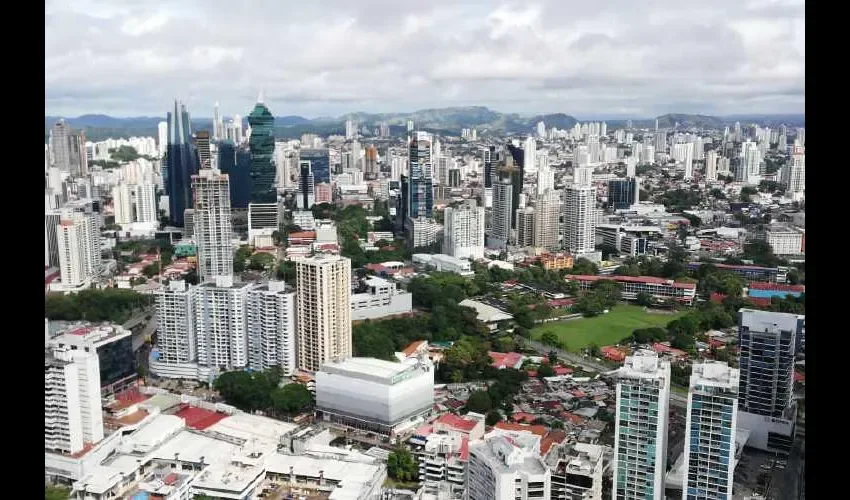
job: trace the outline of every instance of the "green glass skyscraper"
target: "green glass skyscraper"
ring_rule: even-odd
[[[249,145],[251,156],[250,172],[251,182],[251,190],[250,203],[277,203],[277,189],[275,184],[276,168],[273,160],[275,147],[274,130],[274,117],[269,109],[265,105],[261,94],[253,110],[248,116],[248,121],[251,128],[251,134],[249,140]]]

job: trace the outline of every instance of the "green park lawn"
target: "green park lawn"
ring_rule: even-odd
[[[646,313],[643,307],[628,305],[617,305],[606,314],[591,318],[583,318],[540,325],[532,329],[532,338],[539,339],[544,332],[551,331],[556,333],[569,351],[576,353],[594,343],[599,347],[615,344],[630,336],[633,330],[641,328],[656,327],[663,327],[684,313],[679,312],[666,314],[662,313]]]

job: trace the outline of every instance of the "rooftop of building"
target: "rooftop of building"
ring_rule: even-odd
[[[523,472],[530,475],[543,475],[547,471],[545,464],[538,454],[540,437],[531,433],[519,432],[498,432],[488,434],[484,439],[470,444],[470,454],[475,455],[484,460],[500,473],[517,472]]]
[[[563,443],[552,447],[550,452],[546,456],[546,462],[553,470],[553,474],[563,475],[568,472],[572,474],[581,474],[585,475],[592,474],[598,463],[602,460],[604,452],[604,447],[600,445],[585,443]]]
[[[581,281],[588,281],[611,280],[621,282],[642,283],[647,284],[668,285],[675,288],[692,289],[696,289],[696,283],[690,283],[676,282],[671,279],[647,276],[633,277],[634,276],[613,275],[604,276],[594,275],[565,275],[564,279],[573,279]]]
[[[492,323],[502,321],[508,321],[513,319],[513,316],[501,310],[482,302],[469,299],[465,299],[459,303],[460,306],[469,307],[475,309],[479,320],[485,323]]]
[[[131,335],[131,332],[118,324],[106,322],[70,321],[50,321],[48,324],[48,329],[52,342],[59,343],[69,343],[73,344],[90,343],[98,344],[124,337]]]
[[[337,362],[333,362],[322,365],[320,372],[336,374],[343,376],[376,380],[386,384],[392,384],[394,379],[400,375],[418,368],[422,367],[421,361],[417,359],[412,358],[402,362],[395,362],[382,360],[374,358],[357,357],[353,357]]]

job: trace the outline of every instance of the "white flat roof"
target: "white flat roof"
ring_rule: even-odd
[[[479,320],[485,323],[489,323],[514,319],[513,316],[501,310],[487,304],[469,299],[465,299],[459,303],[459,305],[475,309]]]
[[[246,440],[246,445],[256,439],[255,444],[261,447],[272,446],[274,450],[280,442],[280,438],[298,427],[297,425],[261,416],[240,413],[225,418],[205,430],[207,432],[211,431]]]
[[[240,449],[239,445],[212,438],[205,435],[184,430],[152,453],[152,457],[161,460],[174,460],[177,453],[179,461],[199,463],[202,456],[205,464],[227,463]]]
[[[368,375],[372,378],[379,378],[389,381],[395,376],[406,371],[412,367],[413,363],[407,363],[387,361],[374,358],[357,357],[353,357],[339,362],[329,363],[322,366],[321,371],[343,375],[357,376]]]
[[[323,459],[304,456],[296,456],[273,453],[266,459],[266,467],[267,471],[278,474],[289,474],[291,467],[296,475],[318,478],[319,471],[323,471],[324,477],[329,480],[341,483],[331,496],[336,499],[345,500],[350,499],[354,500],[360,497],[363,490],[371,487],[371,480],[384,466],[334,459]]]
[[[128,440],[129,448],[122,445],[122,449],[129,451],[137,450],[143,453],[147,453],[157,446],[164,442],[169,436],[174,434],[185,427],[185,421],[180,417],[173,415],[158,414],[130,436]]]

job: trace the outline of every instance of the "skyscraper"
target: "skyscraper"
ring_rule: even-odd
[[[561,247],[558,240],[559,230],[561,192],[553,189],[550,189],[545,192],[537,195],[534,207],[534,218],[533,247],[543,249],[549,251],[555,251]]]
[[[789,162],[784,165],[781,171],[781,182],[789,193],[794,194],[799,194],[805,192],[805,151],[803,147],[799,146],[795,146],[792,151],[791,158]]]
[[[523,248],[532,246],[534,241],[535,210],[533,207],[521,205],[517,210],[516,215],[515,231],[513,232],[514,238],[513,244],[519,247]]]
[[[684,454],[684,475],[683,500],[732,500],[735,459],[738,406],[739,370],[730,367],[724,362],[707,361],[693,364],[688,399]]]
[[[158,123],[158,136],[157,143],[159,154],[159,158],[162,159],[166,156],[167,147],[168,143],[168,121],[162,121]]]
[[[75,212],[62,212],[57,229],[57,243],[62,284],[64,288],[75,288],[84,286],[99,273],[101,266],[100,232],[96,213]]]
[[[219,103],[215,102],[214,108],[213,127],[213,140],[218,141],[224,139],[224,125],[220,114],[219,107]]]
[[[216,283],[205,283],[195,287],[194,296],[195,300],[193,308],[194,314],[195,337],[197,344],[197,362],[200,369],[207,373],[222,370],[236,370],[248,367],[246,304],[247,291],[254,285],[246,284],[234,284],[231,277],[219,277]]]
[[[274,152],[275,148],[274,133],[274,117],[270,111],[265,105],[261,93],[254,108],[247,118],[251,129],[251,134],[249,140],[249,144],[251,155],[251,189],[250,203],[277,203],[277,189],[275,184],[276,170],[274,163]]]
[[[141,222],[158,222],[158,212],[156,204],[156,185],[149,183],[144,183],[135,185],[135,205],[136,221]]]
[[[635,355],[627,357],[623,366],[614,372],[617,377],[616,396],[615,445],[613,475],[613,498],[627,500],[661,500],[665,498],[664,481],[666,470],[668,411],[670,387],[670,362],[660,360],[655,352],[639,351]]]
[[[156,360],[160,363],[173,366],[186,365],[195,362],[197,354],[196,349],[194,304],[197,287],[188,287],[183,280],[171,280],[168,285],[155,292],[156,308],[158,322],[157,333]]]
[[[113,207],[115,223],[119,225],[129,224],[134,221],[132,192],[129,184],[121,183],[112,188]]]
[[[516,221],[515,215],[519,206],[520,198],[524,183],[525,161],[525,154],[524,150],[517,147],[512,144],[508,144],[507,147],[510,158],[506,158],[506,163],[505,172],[510,175],[513,191],[512,197],[511,218],[512,228],[515,227]]]
[[[197,152],[191,142],[191,133],[190,116],[185,106],[175,100],[173,111],[168,113],[167,117],[168,127],[168,136],[166,157],[167,175],[168,179],[167,188],[169,199],[169,211],[171,219],[175,225],[182,227],[184,222],[184,211],[188,208],[192,208],[193,199],[191,189],[192,176],[196,174],[199,168]]]
[[[195,140],[196,148],[198,152],[200,168],[211,168],[212,164],[211,165],[210,137],[209,132],[205,130],[200,130],[195,135]]]
[[[484,257],[485,229],[485,211],[483,207],[478,207],[476,200],[467,200],[459,207],[449,207],[445,209],[445,222],[443,246],[443,253],[459,258],[467,258],[478,259]]]
[[[574,184],[566,187],[564,191],[564,247],[570,250],[575,256],[594,252],[595,248],[596,206],[596,191],[594,187]]]
[[[193,220],[195,241],[198,249],[198,274],[200,283],[215,282],[220,276],[232,280],[233,268],[233,256],[230,197],[228,176],[212,169],[204,169],[192,177],[192,185],[194,192],[194,215]]]
[[[498,161],[498,157],[495,146],[489,146],[488,148],[484,148],[482,152],[483,156],[484,170],[484,188],[492,188],[494,177],[494,164]]]
[[[318,371],[324,362],[344,360],[352,355],[350,286],[351,274],[351,261],[344,257],[330,255],[307,258],[296,263],[298,334],[297,338],[298,368],[312,372]]]
[[[257,370],[265,370],[280,366],[285,377],[289,376],[296,370],[296,294],[294,289],[288,286],[283,282],[271,281],[266,284],[253,287],[247,293],[246,312],[249,365]]]
[[[748,446],[776,453],[789,454],[793,444],[796,419],[796,403],[793,391],[793,380],[795,355],[806,317],[794,314],[742,309],[739,313],[740,385],[739,395],[740,427],[751,430]]]
[[[408,188],[410,192],[408,199],[410,205],[407,212],[409,218],[432,217],[433,195],[431,147],[432,139],[430,134],[423,132],[417,132],[409,144],[409,163],[410,175]]]
[[[251,158],[250,151],[245,148],[237,148],[232,141],[226,140],[218,143],[218,160],[217,162],[220,172],[228,175],[230,184],[230,194],[231,208],[245,209],[248,208],[251,192],[251,181],[250,172]]]
[[[72,177],[82,177],[88,174],[88,161],[85,149],[85,134],[81,131],[75,132],[71,130],[70,126],[62,119],[57,122],[51,130],[49,140],[51,149],[53,153],[54,165],[61,171],[69,172]]]
[[[83,450],[86,444],[94,444],[100,442],[104,437],[99,366],[98,354],[82,350],[72,349],[68,346],[55,348],[45,353],[45,450],[69,454]]]
[[[623,178],[619,179],[613,179],[608,182],[608,205],[615,210],[622,210],[627,209],[638,203],[639,197],[639,184],[636,178]]]
[[[510,240],[511,232],[511,223],[513,188],[510,177],[506,177],[494,181],[493,188],[493,197],[492,220],[487,246],[497,248],[505,248]]]
[[[718,156],[716,150],[711,150],[706,154],[705,165],[705,180],[708,182],[713,182],[717,180],[717,164]]]
[[[536,139],[532,136],[528,136],[525,141],[523,150],[524,154],[524,166],[526,171],[533,173],[537,171],[537,158],[536,145],[537,147]]]
[[[309,161],[315,184],[326,183],[330,183],[331,179],[330,162],[329,149],[325,148],[301,148],[299,155],[300,161]]]
[[[299,169],[298,192],[296,198],[296,205],[301,210],[309,210],[315,202],[315,179],[312,170],[312,162],[309,160],[303,160],[299,162]]]

